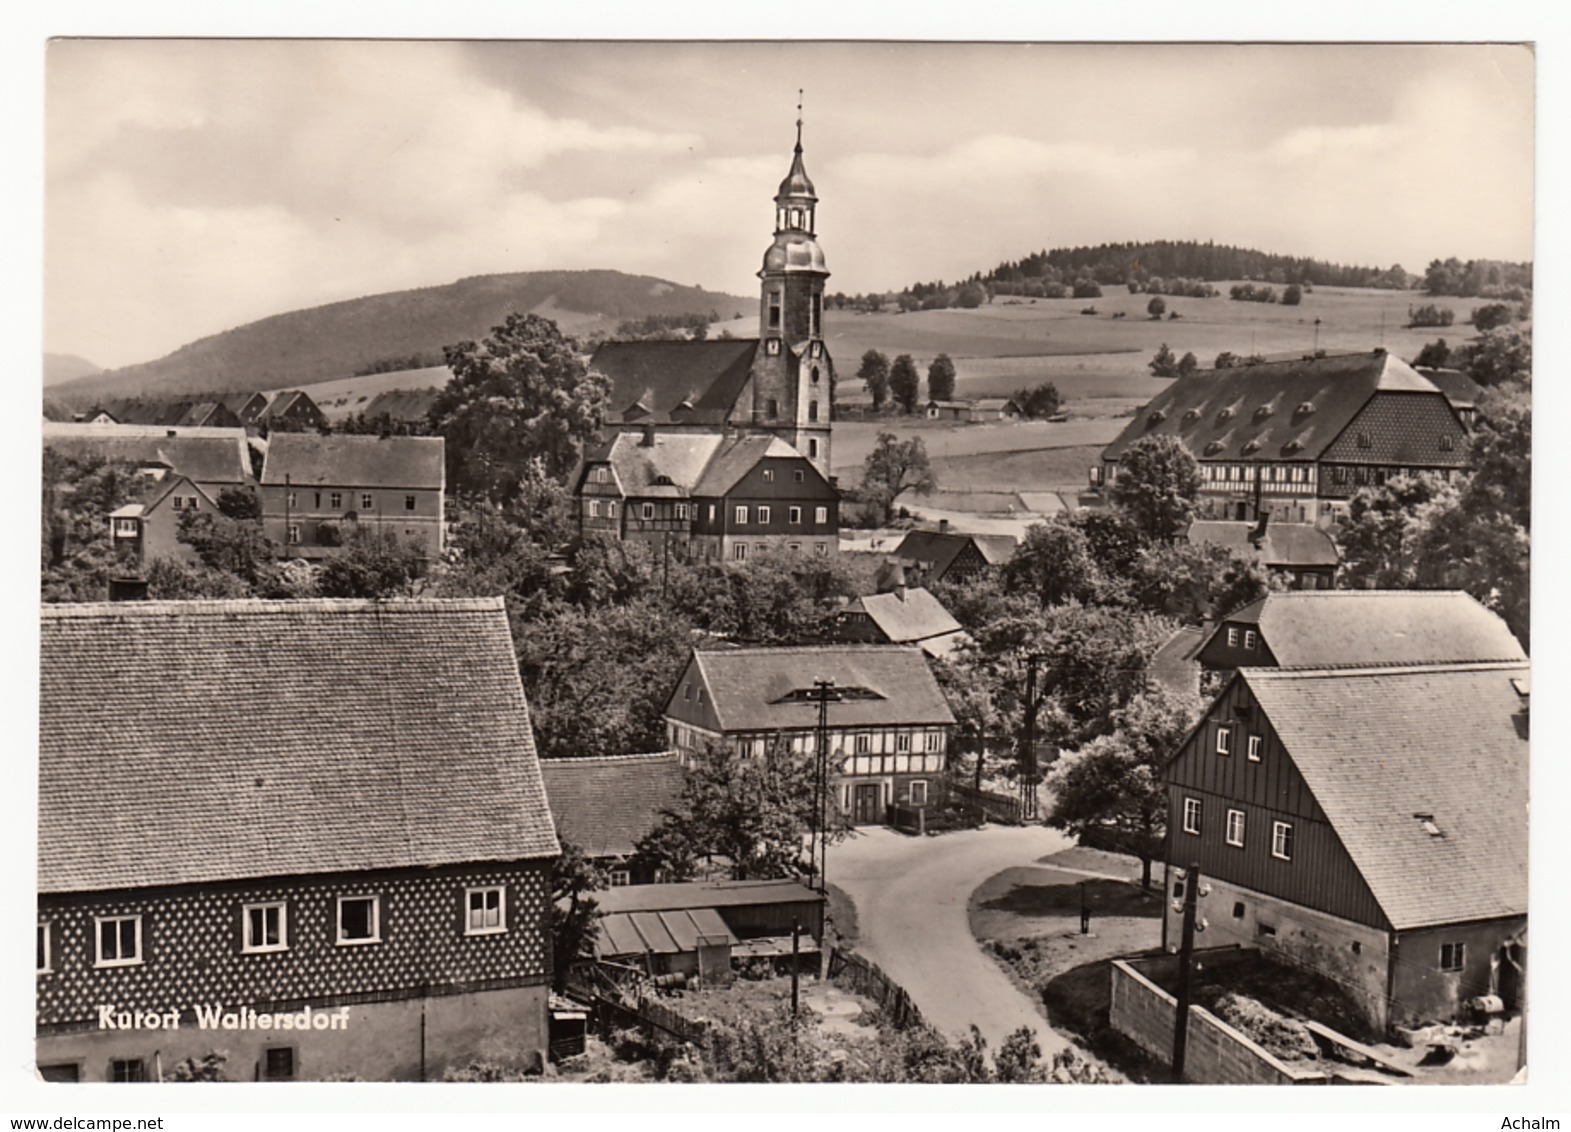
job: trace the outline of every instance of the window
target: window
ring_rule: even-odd
[[[36,969],[39,974],[52,973],[52,931],[51,924],[46,921],[37,924],[37,954]]]
[[[1256,650],[1258,639],[1257,634],[1253,629],[1244,631],[1243,646],[1245,650],[1252,651]]]
[[[406,511],[412,511],[416,509],[416,496],[408,493],[405,497],[405,507]]]
[[[808,443],[809,445],[809,450],[808,454],[810,458],[816,459],[819,454],[819,444],[818,440],[814,438],[810,438]]]
[[[766,354],[771,356],[778,355],[780,351],[780,339],[771,337],[766,341]]]
[[[781,309],[781,300],[779,291],[771,291],[768,297],[768,329],[777,331],[780,327]]]
[[[1237,647],[1239,643],[1239,631],[1236,627],[1230,626],[1227,630],[1227,643],[1228,647]]]
[[[818,384],[820,380],[820,373],[819,369],[815,364],[810,371],[810,379],[813,384]],[[813,355],[816,356],[817,352],[818,343],[814,343]]]
[[[1272,853],[1273,857],[1283,860],[1291,860],[1293,847],[1293,828],[1290,823],[1280,822],[1273,822]]]
[[[802,223],[802,211],[799,209],[790,209],[790,223],[793,228],[800,228]]]
[[[361,510],[366,511],[370,511],[374,509],[374,499],[372,495],[368,493],[361,493]]]
[[[1175,899],[1183,897],[1185,892],[1185,881],[1179,880],[1174,882],[1173,889],[1173,896]]]
[[[748,507],[744,505],[739,505],[735,507],[734,518],[737,525],[745,525],[748,521]]]
[[[798,506],[792,506],[788,508],[788,523],[794,525],[800,525],[802,518],[802,509]]]
[[[299,544],[302,540],[301,528],[299,524],[292,523],[288,524],[286,537],[289,544]]]
[[[172,497],[172,506],[175,511],[180,511],[184,509],[184,497],[176,495]]]
[[[768,506],[759,506],[757,510],[757,522],[761,525],[765,525],[769,524],[771,517],[771,508]]]
[[[1260,762],[1262,757],[1261,753],[1263,742],[1263,737],[1259,735],[1250,734],[1247,740],[1247,757],[1249,761],[1256,762]]]
[[[733,559],[737,561],[745,560],[746,556],[746,545],[739,543],[734,545],[733,550]]]
[[[828,544],[823,542],[819,542],[815,544],[815,553],[822,556],[827,556],[828,550]]]
[[[1275,937],[1277,933],[1276,927],[1265,923],[1257,923],[1257,935],[1261,937]]]
[[[1232,909],[1232,916],[1236,919],[1242,919],[1245,914],[1245,906],[1243,902],[1234,902]]]
[[[1351,942],[1351,949],[1354,954],[1361,954],[1362,949],[1361,946],[1361,942],[1356,940]]]
[[[716,521],[716,505],[710,504],[708,507],[708,522],[712,524]]]
[[[641,504],[640,514],[642,519],[646,521],[654,519],[654,504],[646,502]]]
[[[805,480],[805,474],[803,470],[798,469],[793,471],[793,480],[797,483],[803,483]]]
[[[336,491],[330,493],[330,509],[336,510],[342,507],[342,493]]]
[[[913,806],[925,806],[927,802],[927,780],[914,780],[910,783],[909,792],[909,804]]]
[[[607,518],[614,519],[617,517],[617,503],[614,501],[608,501],[606,507],[606,512]]]
[[[314,501],[313,505],[315,509],[320,509],[322,505],[322,493],[319,491],[313,493],[314,497]]]
[[[295,1076],[295,1052],[292,1046],[268,1046],[265,1051],[265,1057],[263,1065],[263,1079],[271,1081],[280,1081],[293,1080]]]
[[[248,953],[287,951],[287,913],[285,903],[280,902],[245,905],[242,910],[243,926],[242,950]]]
[[[811,297],[810,311],[811,315],[811,324],[809,330],[810,336],[817,337],[821,332],[822,296],[815,292]],[[817,380],[815,368],[813,379]]]
[[[1450,451],[1454,449],[1454,438],[1449,435],[1444,435],[1440,437],[1439,444],[1440,449],[1444,451]]]
[[[121,518],[115,520],[115,532],[117,536],[135,536],[138,532],[138,523],[136,519],[130,518]]]
[[[1440,948],[1440,969],[1444,971],[1462,971],[1465,966],[1465,943],[1457,942],[1453,943],[1443,943]]]
[[[1355,469],[1354,480],[1356,485],[1364,485],[1368,483],[1369,473],[1369,469],[1364,466],[1359,466]]]
[[[677,503],[675,506],[675,515],[676,519],[684,521],[689,518],[689,505],[685,503]]]
[[[766,468],[762,472],[762,481],[768,483],[774,481],[774,470]]]
[[[778,400],[771,398],[766,401],[766,411],[768,418],[773,419],[778,416]]]
[[[631,885],[631,875],[629,870],[621,869],[610,871],[609,878],[610,887],[626,887]]]
[[[592,518],[600,518],[600,502],[597,500],[589,500],[589,516]]]
[[[115,917],[96,917],[97,953],[95,966],[102,967],[135,965],[142,963],[142,917],[138,915]]]
[[[606,468],[598,466],[592,469],[590,473],[590,481],[596,483],[601,483],[606,482]]]
[[[854,751],[858,754],[865,754],[870,752],[871,746],[871,739],[870,735],[864,734],[859,734],[854,737]]]
[[[1201,799],[1185,797],[1183,807],[1183,829],[1186,834],[1198,835],[1201,831]]]
[[[907,732],[900,732],[896,734],[895,748],[897,752],[909,752],[911,748],[911,735]]]
[[[1245,824],[1245,815],[1243,811],[1230,808],[1227,813],[1226,834],[1226,841],[1228,845],[1241,848],[1244,844]]]
[[[929,752],[935,752],[941,750],[942,736],[942,732],[927,732],[925,739],[925,750]]]
[[[808,420],[811,422],[817,422],[819,418],[819,403],[815,400],[810,400],[808,408]]]
[[[801,550],[801,543],[793,542],[788,545],[791,553],[799,553]]]
[[[1370,435],[1364,432],[1357,433],[1357,446],[1362,449],[1369,449],[1372,445]]]
[[[286,506],[290,508],[295,508],[297,505],[297,493],[292,491],[287,493],[286,494]]]
[[[827,524],[829,520],[827,506],[815,507],[815,523],[821,525]]]
[[[1219,726],[1217,730],[1215,748],[1215,752],[1219,755],[1227,756],[1231,754],[1232,748],[1232,734],[1233,730],[1231,726]]]
[[[379,929],[379,896],[360,896],[356,897],[339,897],[337,903],[337,944],[348,945],[380,942]]]
[[[140,1059],[111,1059],[109,1069],[108,1080],[115,1083],[138,1083],[146,1081],[145,1063]]]
[[[499,885],[467,888],[465,892],[466,912],[465,935],[498,934],[506,931],[505,888]]]
[[[1332,480],[1334,484],[1345,484],[1347,480],[1347,469],[1342,466],[1335,466],[1332,470]]]

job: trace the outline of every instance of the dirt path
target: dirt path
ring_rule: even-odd
[[[1008,1034],[1024,1025],[1035,1031],[1045,1057],[1069,1045],[1067,1038],[1050,1028],[1037,1003],[1017,989],[992,958],[982,952],[971,932],[967,911],[972,892],[987,879],[1012,866],[1025,865],[1068,846],[1064,835],[1043,827],[994,827],[913,839],[886,829],[864,829],[830,850],[828,878],[850,895],[856,906],[860,941],[857,948],[906,989],[930,1024],[951,1035],[963,1035],[975,1023],[994,1051]]]

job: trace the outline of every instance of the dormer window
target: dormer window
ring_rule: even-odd
[[[1183,415],[1182,419],[1185,424],[1190,423],[1198,419],[1200,415],[1199,409],[1189,408]]]
[[[1442,451],[1452,451],[1454,448],[1454,438],[1448,434],[1440,437],[1439,446]]]
[[[1311,402],[1307,401],[1299,404],[1295,410],[1295,415],[1302,416],[1313,414],[1316,410],[1315,405]]]
[[[1229,421],[1235,414],[1235,410],[1230,407],[1224,407],[1218,414],[1218,421]]]
[[[1270,404],[1259,406],[1255,411],[1254,416],[1256,420],[1264,419],[1272,415],[1274,410]]]

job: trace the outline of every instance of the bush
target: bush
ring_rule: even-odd
[[[1285,290],[1282,296],[1281,303],[1284,305],[1299,305],[1302,300],[1303,290],[1301,286],[1297,284],[1290,284]]]
[[[1455,316],[1451,308],[1441,308],[1434,304],[1426,304],[1419,307],[1409,307],[1409,318],[1408,327],[1443,327],[1452,325]]]
[[[1508,324],[1513,321],[1513,309],[1505,303],[1493,303],[1472,309],[1471,320],[1476,329],[1483,332]]]
[[[1152,320],[1160,320],[1166,312],[1166,304],[1164,299],[1159,296],[1154,296],[1147,305],[1147,311]]]
[[[1092,298],[1102,298],[1102,290],[1100,286],[1093,278],[1081,278],[1076,280],[1073,285],[1073,297],[1077,299]]]

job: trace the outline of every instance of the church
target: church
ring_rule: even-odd
[[[606,342],[595,351],[590,365],[612,381],[605,443],[587,453],[576,485],[581,529],[655,544],[660,551],[736,560],[769,548],[825,554],[837,551],[838,497],[830,476],[833,364],[823,338],[824,287],[829,274],[814,231],[818,197],[804,166],[800,117],[792,164],[775,197],[775,230],[760,271],[759,337],[755,339]],[[745,486],[749,497],[742,502],[730,497]]]

